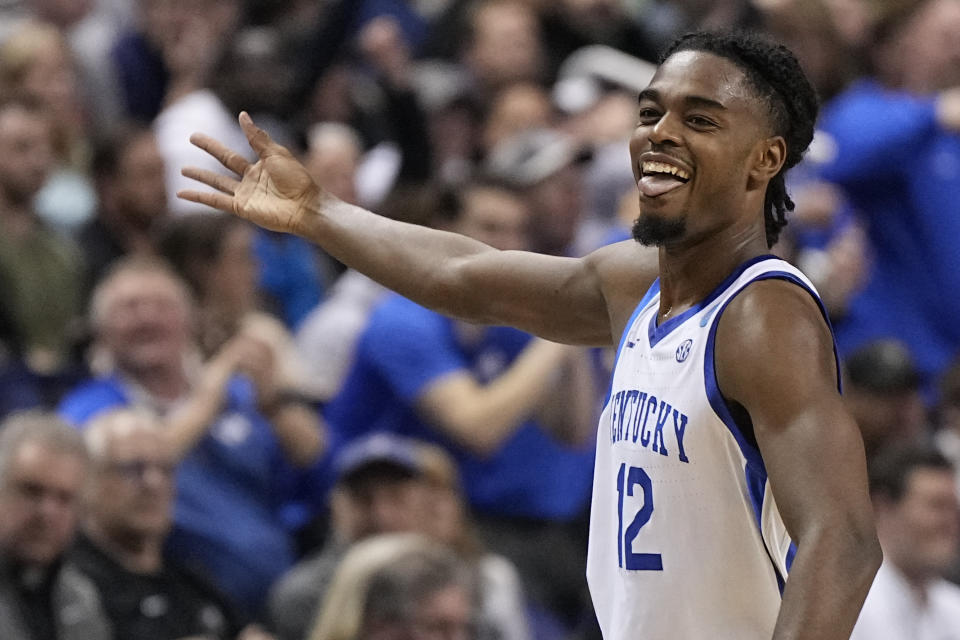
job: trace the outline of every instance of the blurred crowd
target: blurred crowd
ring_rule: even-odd
[[[960,65],[960,0],[0,0],[0,419],[0,637],[7,639],[585,640],[599,638],[584,578],[594,439],[614,352],[554,345],[510,328],[472,326],[440,316],[390,292],[298,238],[269,232],[176,198],[182,166],[219,167],[188,141],[199,130],[237,149],[249,149],[235,117],[243,109],[302,160],[319,183],[340,198],[399,220],[463,233],[498,248],[572,257],[629,237],[638,204],[626,143],[636,120],[636,95],[653,76],[658,51],[689,29],[739,28],[764,31],[796,52],[823,104],[814,143],[787,181],[795,208],[774,252],[800,266],[812,278],[831,313],[846,400],[864,435],[884,563],[854,634],[856,639],[960,639],[960,452]]]

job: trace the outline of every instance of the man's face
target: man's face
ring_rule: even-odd
[[[312,177],[328,191],[335,196],[349,203],[358,203],[358,197],[355,183],[360,157],[359,150],[350,142],[344,141],[340,143],[331,143],[319,148],[310,149],[305,164]]]
[[[116,213],[132,219],[138,226],[148,226],[167,214],[167,197],[165,185],[164,162],[152,134],[144,133],[133,140],[123,152],[120,158],[117,174],[113,181],[115,199]]]
[[[236,225],[231,227],[223,241],[220,254],[211,264],[205,284],[206,289],[205,296],[219,300],[235,309],[246,309],[255,301],[257,294],[257,286],[258,266],[254,251],[254,234],[251,228],[245,225]]]
[[[528,214],[526,206],[520,198],[502,189],[483,187],[477,187],[468,190],[464,196],[463,209],[455,225],[458,232],[501,250],[525,250],[529,248],[528,235]]]
[[[58,452],[36,442],[23,443],[10,461],[5,478],[0,480],[0,549],[7,555],[20,562],[42,565],[48,565],[57,559],[71,542],[75,532],[78,496],[86,473],[85,461],[74,454]]]
[[[103,457],[94,461],[92,475],[87,496],[87,507],[91,521],[110,536],[121,540],[133,537],[165,535],[170,528],[174,493],[174,463],[167,441],[161,432],[155,429],[133,427],[129,429],[115,430],[109,435]]]
[[[101,329],[102,338],[120,366],[132,372],[143,371],[159,366],[179,366],[189,339],[189,304],[182,289],[163,272],[126,272],[113,281],[107,294]]]
[[[583,211],[583,170],[579,165],[571,164],[527,189],[526,195],[531,211],[532,240],[536,250],[557,255],[561,255],[568,250],[575,239]]]
[[[960,509],[954,475],[951,471],[932,468],[916,468],[908,477],[906,491],[899,501],[884,504],[878,508],[877,524],[882,546],[893,562],[910,576],[928,577],[940,574],[955,562],[960,548]]]
[[[52,166],[54,158],[49,125],[45,119],[18,106],[12,106],[0,110],[0,189],[3,197],[19,205],[28,204],[43,185]]]
[[[421,519],[426,512],[425,501],[427,496],[426,487],[422,480],[414,478],[384,477],[370,477],[351,489],[340,487],[334,492],[334,518],[339,534],[349,541],[356,541],[372,535],[386,533],[418,531],[422,526]]]
[[[468,56],[469,62],[475,74],[486,84],[493,87],[504,86],[512,82],[536,80],[541,71],[543,54],[536,14],[521,3],[491,3],[480,8],[474,16],[474,37]]]
[[[672,55],[659,67],[650,84],[640,95],[637,126],[630,141],[632,168],[639,187],[640,217],[634,233],[643,244],[668,244],[682,239],[693,242],[724,227],[742,214],[743,199],[748,189],[765,189],[766,184],[753,184],[748,177],[748,167],[770,134],[767,114],[749,86],[743,73],[733,62],[712,54],[694,51],[681,51]]]

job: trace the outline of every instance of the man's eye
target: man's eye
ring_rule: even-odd
[[[655,109],[649,108],[643,108],[639,110],[638,117],[640,121],[645,122],[655,120],[659,117],[659,113]]]
[[[710,120],[706,118],[699,116],[692,116],[689,120],[690,123],[694,125],[699,127],[703,127],[714,126],[714,123]]]

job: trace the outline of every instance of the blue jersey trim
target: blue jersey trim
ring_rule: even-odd
[[[734,420],[725,399],[719,389],[716,377],[715,364],[715,341],[720,319],[727,306],[751,283],[771,279],[779,279],[791,282],[803,288],[816,302],[831,334],[837,374],[838,391],[840,388],[840,367],[835,338],[833,340],[833,329],[825,308],[818,295],[802,280],[792,273],[784,271],[770,271],[758,275],[745,284],[724,303],[715,314],[709,332],[705,349],[704,368],[705,389],[710,405],[732,434],[747,462],[744,469],[746,483],[758,528],[762,532],[761,526],[762,510],[767,474],[763,460],[759,450],[748,442]],[[771,560],[781,595],[784,587],[784,578],[771,555]],[[796,547],[792,542],[784,563],[788,572],[796,552]],[[745,264],[754,264],[761,260],[755,259]],[[735,273],[742,274],[744,269],[740,268]],[[767,259],[766,255],[759,259]],[[732,284],[732,280],[725,285]]]
[[[785,561],[785,565],[788,573],[792,567],[793,562],[797,551],[797,547],[795,543],[791,542],[786,555]]]
[[[628,321],[624,329],[619,342],[615,356],[613,370],[615,372],[623,349],[627,341],[627,337],[638,317],[660,291],[660,279],[656,278],[635,308]],[[606,396],[601,406],[605,409],[609,401],[612,393],[613,378],[611,374],[611,379],[607,391]]]
[[[679,315],[668,319],[663,323],[658,325],[657,320],[658,314],[654,314],[650,321],[648,329],[649,344],[651,348],[667,336],[688,319],[708,306],[728,288],[746,269],[762,261],[779,258],[770,254],[765,254],[753,258],[741,264],[703,299]]]

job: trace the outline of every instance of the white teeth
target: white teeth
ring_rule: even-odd
[[[664,173],[674,175],[684,180],[689,180],[690,174],[677,166],[665,163],[652,161],[647,161],[642,163],[642,170],[643,174],[654,173]]]

